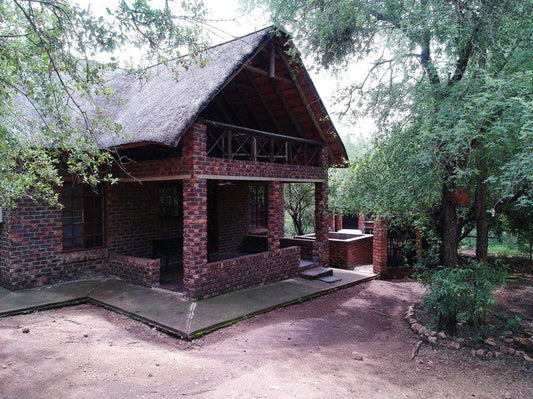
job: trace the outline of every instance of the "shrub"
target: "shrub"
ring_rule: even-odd
[[[484,322],[487,314],[498,301],[491,292],[504,282],[507,275],[507,268],[501,263],[491,266],[485,263],[469,259],[464,264],[454,268],[439,268],[435,270],[427,271],[421,276],[428,289],[423,298],[423,302],[427,310],[434,315],[438,330],[444,330],[450,334],[455,336],[458,319],[467,322],[479,329]]]

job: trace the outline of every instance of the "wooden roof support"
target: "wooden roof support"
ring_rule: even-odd
[[[279,133],[285,133],[277,121],[277,120],[273,114],[267,102],[261,93],[257,85],[253,79],[250,75],[245,69],[244,71],[243,71],[248,79],[255,90],[258,96],[268,115],[276,129]]]
[[[246,98],[243,94],[242,92],[237,85],[232,85],[235,89],[240,99],[258,127],[260,128],[258,129],[264,130],[264,126],[262,124],[258,119],[253,111]]]
[[[241,125],[243,125],[243,121],[242,120],[238,114],[231,106],[231,104],[224,93],[225,92],[221,92],[220,95],[224,102],[224,103],[227,107],[227,108],[235,118],[232,119],[236,121],[235,122]]]
[[[302,88],[298,82],[297,77],[295,73],[291,67],[286,55],[281,48],[277,48],[277,52],[284,64],[287,69],[300,97],[302,100],[309,115],[321,138],[327,143],[327,140],[319,121],[316,117],[314,112]],[[330,157],[333,157],[333,154],[331,153],[331,149],[329,149]]]
[[[278,83],[275,79],[269,79],[272,85],[276,94],[288,116],[292,125],[300,137],[304,137],[303,131],[301,127],[295,117],[287,102],[283,96],[279,88]]]
[[[275,50],[274,45],[275,44],[271,43],[270,48],[269,67],[269,78],[271,79],[275,78]]]
[[[233,118],[227,111],[224,105],[222,102],[221,98],[217,95],[214,100],[214,101],[216,105],[222,113],[225,119],[230,123],[235,123],[234,119]]]
[[[264,70],[247,64],[242,68],[251,72],[270,78],[270,72]],[[272,79],[286,83],[293,84],[293,81],[289,79],[279,76],[275,75]]]

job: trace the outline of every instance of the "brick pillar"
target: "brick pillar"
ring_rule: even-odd
[[[365,217],[363,213],[361,212],[359,212],[358,217],[358,228],[363,234],[365,231]]]
[[[207,180],[203,179],[191,178],[184,181],[183,188],[183,272],[184,294],[189,297],[195,298],[201,282],[201,274],[207,263]]]
[[[313,249],[313,260],[323,266],[329,266],[328,226],[328,214],[327,210],[328,206],[327,187],[327,180],[323,183],[315,183],[315,232],[316,240]]]
[[[207,156],[206,143],[206,126],[198,123],[193,123],[183,137],[183,152],[182,156],[189,172],[192,175],[200,173],[200,169]]]
[[[335,229],[333,230],[337,231],[341,230],[343,228],[342,215],[338,214],[336,215],[335,216]]]
[[[268,182],[267,191],[267,212],[268,234],[267,238],[268,240],[268,250],[277,253],[280,249],[280,237],[284,237],[284,188],[282,183],[275,181]]]
[[[373,246],[373,269],[374,273],[384,274],[387,270],[387,255],[388,233],[388,228],[386,220],[376,217],[374,223]]]
[[[206,156],[206,126],[195,122],[183,136],[183,156],[191,177],[183,181],[183,272],[184,294],[191,298],[197,298],[201,296],[202,284],[202,274],[205,270],[208,258],[207,253],[207,180],[195,177],[201,172],[201,166]]]

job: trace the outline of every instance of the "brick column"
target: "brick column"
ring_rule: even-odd
[[[183,181],[183,272],[184,294],[191,298],[197,298],[201,289],[202,275],[205,271],[208,258],[207,253],[207,180],[196,177],[201,171],[202,164],[206,157],[206,126],[195,122],[183,136],[183,156],[191,177]]]
[[[328,203],[327,190],[327,180],[323,183],[315,183],[315,231],[316,241],[313,250],[313,261],[317,262],[320,266],[329,266],[328,225],[328,216],[327,207]]]
[[[358,228],[363,234],[365,231],[365,217],[363,213],[361,212],[359,212],[358,217]]]
[[[268,183],[267,190],[267,212],[268,234],[267,238],[268,240],[268,250],[272,252],[279,252],[280,248],[280,243],[279,239],[284,236],[284,190],[283,183],[272,181]]]
[[[386,220],[376,217],[374,224],[373,247],[373,272],[381,274],[387,272],[387,256],[388,234],[388,228]]]
[[[335,216],[335,231],[341,230],[343,228],[342,215],[338,214],[336,215]]]
[[[193,177],[184,181],[183,186],[183,272],[184,294],[191,298],[196,298],[198,289],[201,282],[201,275],[207,263],[207,180]]]
[[[188,170],[191,175],[197,174],[201,172],[200,170],[204,161],[207,156],[206,143],[206,126],[195,122],[184,135],[182,140],[183,142],[182,149],[183,147],[183,152],[182,156]]]

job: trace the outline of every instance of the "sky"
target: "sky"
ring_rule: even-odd
[[[242,11],[239,0],[203,0],[208,12],[208,23],[206,27],[213,45],[231,40],[271,25],[268,14],[264,10],[256,9],[249,12]],[[340,110],[334,99],[334,95],[342,82],[354,77],[365,74],[368,66],[363,64],[353,66],[345,73],[335,76],[326,70],[317,68],[312,59],[303,54],[304,63],[337,129],[343,140],[354,140],[359,137],[369,138],[376,129],[371,119],[360,118],[355,125],[344,120],[340,120],[336,114]],[[106,6],[111,8],[119,1],[115,0],[73,0],[82,6],[90,5],[92,11],[98,15],[106,15]],[[157,6],[159,0],[155,0],[153,6]],[[133,54],[129,50],[123,54]],[[298,49],[298,41],[295,45]]]

